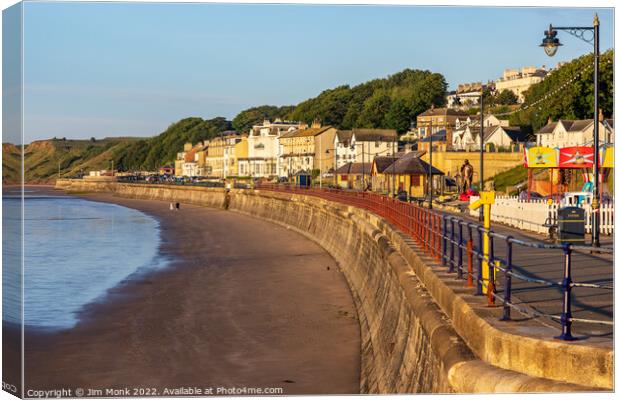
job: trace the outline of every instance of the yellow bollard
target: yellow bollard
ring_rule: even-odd
[[[491,215],[491,205],[494,204],[495,196],[495,192],[493,191],[480,192],[480,199],[469,205],[469,209],[477,209],[482,206],[483,208],[483,226],[486,230],[490,229]],[[487,261],[489,254],[489,237],[486,231],[483,235],[483,247],[482,251],[484,257],[482,263],[482,290],[484,294],[487,294],[487,290],[489,279],[489,270]]]

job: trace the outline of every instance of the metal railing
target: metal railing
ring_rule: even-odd
[[[493,305],[500,301],[503,308],[501,320],[506,321],[511,320],[511,309],[534,318],[543,317],[559,321],[561,326],[560,340],[572,340],[572,322],[609,325],[613,325],[613,321],[585,319],[572,317],[572,309],[571,291],[576,288],[589,288],[613,290],[613,285],[608,285],[574,282],[572,278],[572,256],[575,251],[581,251],[612,254],[613,248],[582,246],[571,244],[555,244],[536,241],[526,241],[485,229],[482,225],[468,221],[463,218],[439,212],[411,203],[406,203],[390,197],[370,192],[329,189],[307,188],[287,185],[259,184],[256,189],[266,190],[315,196],[368,210],[385,219],[414,240],[426,254],[433,258],[443,266],[448,268],[448,272],[456,274],[456,278],[466,280],[466,286],[474,288],[476,296],[486,292],[488,304]],[[513,260],[514,245],[531,249],[548,249],[560,251],[563,258],[563,278],[560,282],[547,279],[538,278],[515,271]],[[562,292],[562,312],[558,315],[544,313],[520,306],[512,301],[513,279],[546,286],[559,288]],[[504,257],[500,257],[496,252],[495,241],[503,241],[505,245]],[[484,255],[482,250],[485,235],[489,237],[488,255]],[[488,279],[483,279],[483,269],[486,265]],[[496,276],[498,272],[503,274],[503,282]],[[498,290],[499,285],[503,286],[501,294]]]

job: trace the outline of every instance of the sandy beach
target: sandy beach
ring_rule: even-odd
[[[125,199],[103,194],[89,194],[84,197],[96,201],[111,202],[136,209],[154,217],[160,222],[161,236],[160,256],[168,260],[169,267],[145,274],[133,274],[120,285],[110,290],[103,300],[85,307],[77,327],[55,333],[26,331],[25,350],[26,390],[65,389],[103,390],[112,389],[130,389],[129,395],[143,394],[166,395],[163,389],[196,388],[282,388],[284,394],[359,393],[360,349],[359,327],[353,302],[346,282],[333,259],[318,245],[302,236],[283,227],[232,212],[182,204],[180,211],[170,211],[168,202]]]

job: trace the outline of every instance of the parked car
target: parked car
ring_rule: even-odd
[[[532,199],[543,199],[546,197],[536,192],[530,192],[529,194],[529,198]],[[527,190],[524,190],[519,193],[519,200],[524,201],[526,201],[528,198],[528,194]]]

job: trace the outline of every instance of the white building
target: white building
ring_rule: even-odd
[[[484,142],[485,146],[492,144],[494,148],[503,149],[508,149],[515,145],[526,141],[528,135],[522,134],[520,127],[513,127],[509,126],[508,120],[501,120],[493,115],[487,115],[484,119]],[[480,127],[479,118],[474,116],[465,119],[456,121],[457,127],[453,133],[452,140],[452,149],[458,151],[475,151],[480,149]]]
[[[293,131],[299,128],[301,124],[294,122],[283,122],[279,120],[272,122],[265,120],[262,124],[253,126],[248,135],[248,153],[247,168],[249,172],[249,176],[258,177],[272,177],[277,175],[280,169],[279,164],[282,150],[278,140],[282,134]]]
[[[396,130],[386,129],[355,129],[351,130],[338,130],[334,138],[335,160],[335,170],[349,162],[353,162],[357,163],[364,162],[372,162],[375,156],[380,155],[386,156],[398,151],[398,138]]]
[[[593,119],[586,120],[560,120],[557,122],[550,121],[536,133],[536,142],[538,146],[545,146],[555,148],[590,145],[590,147],[593,143],[593,135],[594,127]],[[601,119],[599,123],[599,141],[601,145],[614,143],[614,119]]]
[[[504,90],[510,90],[516,95],[519,103],[523,103],[524,99],[524,92],[530,88],[531,86],[544,80],[548,73],[544,65],[540,68],[536,67],[524,67],[520,69],[508,69],[504,70],[502,77],[495,81],[495,89],[497,93],[501,93]]]
[[[198,170],[198,163],[194,161],[195,162],[184,162],[183,164],[182,171],[182,175],[185,176],[192,177],[197,176],[199,175]]]
[[[479,116],[474,115],[470,116],[457,118],[455,122],[455,128],[458,129],[463,128],[471,125],[478,126],[480,120]],[[489,114],[484,116],[484,121],[483,123],[485,127],[496,126],[509,126],[509,120],[501,120],[491,114]]]

